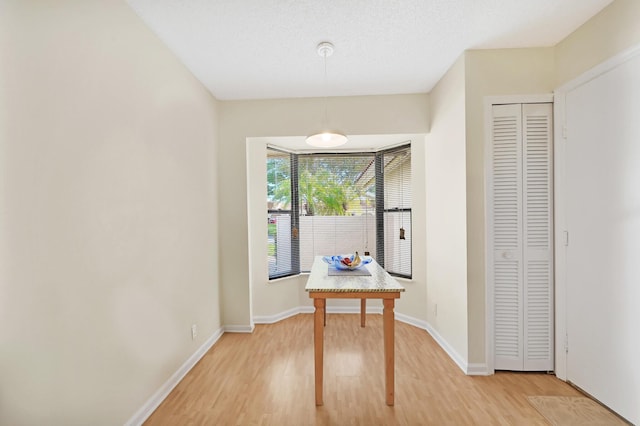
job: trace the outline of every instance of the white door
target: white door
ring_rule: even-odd
[[[492,109],[490,171],[488,178],[489,240],[489,277],[493,290],[494,324],[494,368],[499,370],[544,371],[553,370],[553,280],[552,247],[553,237],[552,214],[552,104],[522,104],[494,105]]]
[[[567,93],[565,106],[566,134],[563,168],[565,179],[562,194],[566,227],[568,234],[565,263],[566,337],[566,379],[627,419],[631,424],[640,425],[640,142],[640,44],[631,55],[621,55],[600,69],[602,73],[577,80]]]

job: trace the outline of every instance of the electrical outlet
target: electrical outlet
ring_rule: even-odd
[[[192,324],[191,329],[192,340],[194,340],[197,336],[197,326],[196,324]]]

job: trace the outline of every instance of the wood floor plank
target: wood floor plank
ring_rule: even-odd
[[[253,334],[224,334],[148,419],[145,425],[456,425],[547,425],[546,420],[527,402],[527,396],[540,395],[581,396],[578,391],[552,375],[528,373],[498,373],[492,376],[466,376],[424,330],[395,321],[395,406],[385,405],[383,323],[381,315],[366,315],[367,327],[361,327],[358,314],[327,314],[327,324],[324,330],[324,406],[315,406],[314,358],[313,339],[314,320],[312,314],[301,314],[273,324],[257,326]]]

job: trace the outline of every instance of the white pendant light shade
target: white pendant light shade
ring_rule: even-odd
[[[306,138],[306,143],[314,147],[323,148],[331,148],[343,145],[348,141],[348,138],[343,134],[333,131],[326,131],[314,134]],[[324,79],[325,91],[326,91],[327,82],[326,59],[327,57],[332,55],[335,47],[329,42],[322,42],[317,47],[317,52],[324,60]],[[323,123],[319,128],[328,128],[328,105],[327,96],[325,92],[324,102],[324,112]]]
[[[326,148],[330,148],[340,146],[345,144],[349,140],[345,135],[338,133],[328,131],[326,132],[318,133],[307,137],[306,140],[307,144],[315,147]]]

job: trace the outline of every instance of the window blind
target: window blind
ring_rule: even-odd
[[[378,230],[383,236],[383,246],[377,249],[382,256],[383,263],[379,261],[389,273],[398,276],[410,278],[412,274],[412,216],[411,155],[410,147],[403,147],[396,149],[380,152],[380,161],[383,166],[382,174],[383,180],[383,200],[379,200],[378,207],[382,212],[383,230]]]
[[[294,155],[269,148],[267,152],[267,250],[269,277],[276,278],[299,273],[298,248],[296,235],[297,223],[294,206],[297,205],[292,189],[294,185],[295,159]]]
[[[375,158],[375,154],[310,154],[298,155],[298,171],[300,238],[300,271],[310,271],[315,256],[322,255],[349,254],[357,251],[362,255],[375,253],[375,175],[372,171]]]

